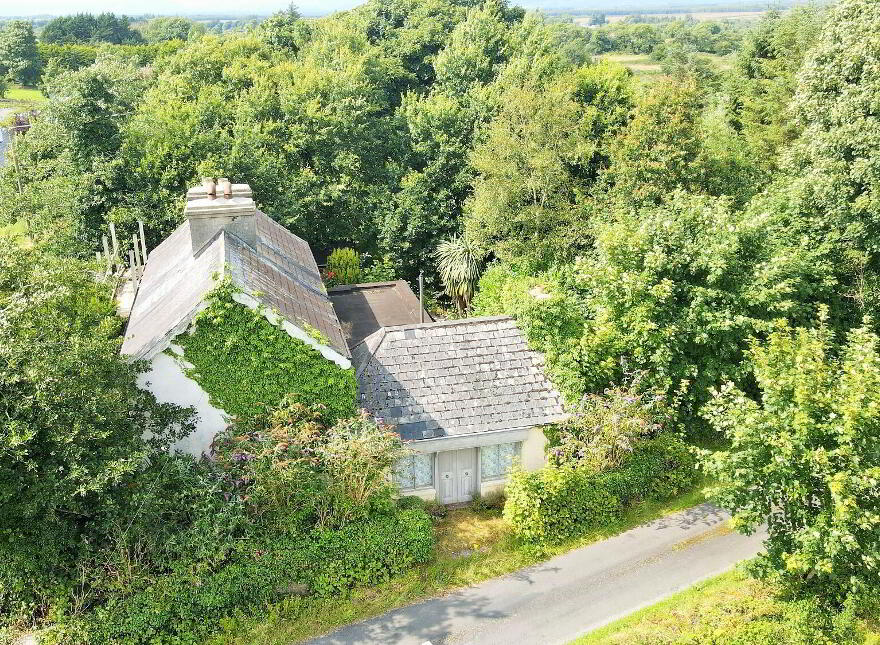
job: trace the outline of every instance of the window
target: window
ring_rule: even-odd
[[[395,483],[399,485],[402,490],[409,490],[434,487],[434,454],[426,454],[416,453],[400,459],[395,466],[393,479]]]
[[[481,480],[503,479],[509,473],[514,458],[519,456],[521,443],[517,442],[515,443],[506,443],[483,447],[480,450]]]

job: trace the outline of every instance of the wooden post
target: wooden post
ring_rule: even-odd
[[[109,249],[108,240],[107,235],[102,235],[102,242],[104,253],[105,258],[107,263],[107,271],[109,272],[112,266],[112,261]]]
[[[113,254],[113,264],[116,265],[118,261],[119,255],[119,247],[117,238],[116,233],[115,224],[110,221],[109,225],[112,242]]]
[[[419,285],[419,291],[420,313],[420,322],[423,323],[425,322],[424,315],[424,292],[423,277],[423,273],[421,270],[418,277]]]
[[[133,247],[134,251],[134,255],[138,277],[140,276],[142,263],[140,255],[138,236],[135,233],[132,237]]]
[[[137,269],[133,250],[129,249],[128,253],[129,257],[129,262],[132,283],[136,290],[137,284]]]
[[[148,259],[148,255],[145,241],[145,237],[143,223],[142,221],[138,220],[138,225],[140,238],[141,248],[141,255],[144,267],[146,264]]]

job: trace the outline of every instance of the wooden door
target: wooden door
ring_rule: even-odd
[[[477,454],[475,448],[442,452],[438,454],[438,467],[440,484],[439,491],[440,502],[445,504],[466,502],[471,500],[477,488]]]

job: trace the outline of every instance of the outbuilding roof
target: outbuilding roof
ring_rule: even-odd
[[[221,230],[201,249],[193,253],[189,221],[185,222],[150,253],[131,311],[122,347],[122,354],[139,359],[148,359],[166,348],[174,337],[186,330],[193,318],[205,305],[205,297],[216,285],[220,276],[227,275],[243,290],[292,324],[302,328],[314,328],[326,338],[329,346],[343,357],[349,357],[350,353],[332,304],[324,290],[318,268],[308,244],[259,211],[255,211],[256,244],[253,248],[225,229]]]
[[[422,310],[419,300],[405,280],[396,281],[345,285],[329,289],[328,293],[341,324],[349,347],[353,347],[380,328],[385,327],[433,321],[429,313]]]
[[[352,349],[353,362],[357,369],[361,405],[379,419],[394,426],[404,440],[416,440],[544,425],[564,419],[562,399],[542,371],[543,359],[540,354],[529,349],[525,339],[513,320],[508,317],[487,317],[423,324],[414,324],[381,328]]]

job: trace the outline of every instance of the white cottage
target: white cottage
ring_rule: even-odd
[[[477,491],[483,495],[504,487],[513,459],[519,459],[526,470],[534,470],[544,466],[546,439],[542,428],[565,417],[561,398],[542,371],[543,358],[529,348],[521,332],[510,317],[487,317],[380,328],[352,348],[362,407],[394,427],[415,453],[398,468],[396,477],[404,493],[444,503],[468,502]]]
[[[178,443],[175,448],[197,456],[209,452],[214,436],[226,427],[228,418],[224,411],[212,405],[206,392],[185,374],[186,358],[173,340],[189,328],[195,315],[207,306],[206,297],[223,275],[229,277],[241,292],[235,299],[252,309],[264,304],[264,314],[273,322],[279,322],[289,335],[314,347],[327,359],[346,369],[351,366],[349,350],[339,321],[324,288],[315,259],[307,243],[278,224],[256,208],[249,186],[242,184],[231,185],[221,180],[217,185],[209,184],[191,189],[188,193],[185,211],[186,221],[149,254],[132,306],[121,351],[126,357],[150,361],[151,369],[140,376],[140,385],[154,393],[159,401],[195,407],[199,417],[196,431]],[[328,342],[320,343],[306,329],[317,329]]]
[[[206,296],[225,275],[242,291],[235,297],[243,306],[262,309],[269,320],[282,326],[292,338],[305,342],[342,368],[356,367],[361,407],[394,428],[414,452],[398,466],[395,478],[404,493],[446,503],[467,502],[478,492],[484,494],[502,488],[515,458],[529,471],[545,465],[545,426],[563,419],[562,399],[542,372],[543,358],[530,349],[514,321],[507,317],[477,318],[434,323],[404,281],[351,285],[325,290],[310,246],[256,209],[249,186],[222,181],[190,189],[185,209],[186,221],[150,254],[133,302],[122,348],[123,356],[150,361],[150,370],[141,375],[141,386],[153,392],[160,401],[195,407],[199,417],[196,431],[175,447],[196,456],[209,452],[213,438],[229,423],[226,413],[212,404],[206,392],[186,374],[186,357],[174,338],[187,331],[197,313],[207,306]],[[311,329],[317,329],[326,342],[317,341]]]

